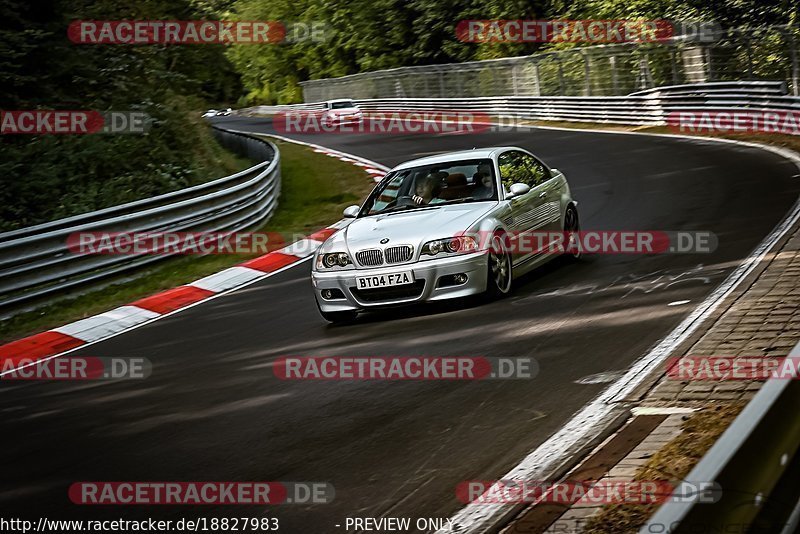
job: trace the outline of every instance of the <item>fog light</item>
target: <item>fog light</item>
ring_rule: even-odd
[[[458,274],[448,275],[438,278],[437,287],[441,288],[457,286],[462,285],[467,282],[468,276],[462,272]]]
[[[344,299],[345,297],[342,291],[338,289],[334,288],[335,289],[325,289],[321,290],[321,295],[324,300],[337,300]]]

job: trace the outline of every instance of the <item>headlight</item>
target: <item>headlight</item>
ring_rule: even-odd
[[[478,243],[473,237],[467,236],[460,236],[458,237],[441,239],[428,242],[423,245],[421,252],[422,255],[427,255],[434,256],[440,253],[453,254],[457,254],[475,252],[479,250]]]
[[[345,267],[352,264],[348,254],[343,252],[337,252],[333,253],[326,253],[317,255],[316,265],[317,269],[330,269],[336,267]]]

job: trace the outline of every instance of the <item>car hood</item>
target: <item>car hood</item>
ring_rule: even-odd
[[[497,202],[491,201],[426,208],[365,217],[354,220],[346,229],[335,236],[331,245],[344,244],[350,253],[369,248],[384,248],[394,245],[408,244],[414,246],[415,254],[424,243],[431,240],[456,236],[470,229],[471,225],[492,210]],[[384,244],[380,241],[389,239]]]

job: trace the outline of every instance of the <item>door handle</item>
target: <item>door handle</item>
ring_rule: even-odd
[[[547,195],[547,191],[541,191],[538,196],[538,198],[542,198],[546,196]]]

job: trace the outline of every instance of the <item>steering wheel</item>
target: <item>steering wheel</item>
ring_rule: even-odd
[[[401,196],[392,201],[387,205],[385,209],[391,208],[397,206],[416,205],[411,196]]]

